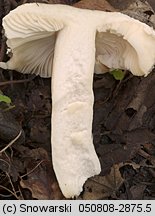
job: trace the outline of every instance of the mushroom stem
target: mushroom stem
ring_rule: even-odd
[[[93,103],[94,99],[92,87],[95,59],[95,38],[96,30],[91,27],[87,27],[80,23],[76,26],[70,26],[66,27],[58,33],[55,49],[54,62],[53,61],[52,94],[52,154],[53,166],[61,189],[65,197],[74,197],[74,195],[79,195],[82,190],[82,187],[87,178],[99,174],[101,170],[99,161],[94,148],[92,138]]]

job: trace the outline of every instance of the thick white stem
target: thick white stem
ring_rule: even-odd
[[[93,82],[94,65],[95,61],[95,37],[96,31],[92,29],[92,26],[87,29],[87,27],[79,26],[80,24],[75,27],[66,27],[58,33],[54,57],[52,81],[52,157],[54,169],[61,189],[65,197],[73,197],[79,195],[82,190],[84,182],[90,177],[99,174],[101,169],[100,164],[93,145],[92,136],[93,105],[94,100],[92,84]]]

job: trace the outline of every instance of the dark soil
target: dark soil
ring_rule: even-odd
[[[111,74],[99,75],[94,75],[94,92],[95,98],[94,111],[93,134],[95,147],[102,166],[102,170],[101,175],[90,179],[85,184],[83,193],[76,199],[155,199],[155,84],[155,69],[147,78],[132,76],[130,72],[126,72],[124,79],[120,81],[115,80]],[[12,101],[11,105],[0,102],[0,199],[65,199],[59,189],[51,164],[51,143],[50,139],[51,125],[51,98],[50,79],[44,79],[30,75],[23,75],[14,71],[4,71],[0,70],[0,90],[6,95],[10,97]],[[59,3],[71,5],[79,1],[73,0],[56,0],[46,1],[42,0],[38,1],[32,0],[0,0],[0,28],[2,29],[2,19],[8,12],[24,2],[42,2]],[[0,46],[1,50],[0,55],[0,61],[4,61],[8,58],[5,54],[6,48],[4,35],[2,31]],[[121,4],[123,0],[108,0],[115,7]],[[148,0],[153,8],[155,7],[154,1]],[[13,140],[21,132],[20,138],[16,141]]]

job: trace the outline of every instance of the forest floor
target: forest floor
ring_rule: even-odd
[[[93,133],[94,143],[96,151],[101,163],[102,171],[100,175],[89,179],[85,184],[83,192],[77,199],[155,199],[155,73],[154,69],[147,78],[141,77],[137,77],[128,72],[122,80],[116,80],[111,74],[99,75],[94,75],[94,91],[95,99],[94,110]],[[51,80],[32,76],[34,75],[24,75],[14,71],[5,71],[0,69],[0,90],[12,100],[11,104],[0,102],[0,199],[65,199],[60,190],[52,167],[51,158],[51,84]],[[0,30],[2,30],[2,19],[8,12],[24,2],[32,2],[33,0],[29,1],[19,0],[3,0],[0,4]],[[5,50],[6,52],[5,40],[2,32],[0,48],[1,48],[0,57],[1,61],[6,59]],[[123,0],[108,0],[114,7],[121,8]],[[51,0],[50,3],[57,3],[72,4],[79,1],[59,0]],[[149,16],[155,12],[146,11]],[[13,140],[19,135],[21,135],[17,141]],[[46,2],[42,0],[36,1],[33,2]]]

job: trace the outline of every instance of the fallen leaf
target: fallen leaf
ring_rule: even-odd
[[[34,149],[31,151],[27,152],[27,154],[25,158],[25,165],[27,172],[22,178],[20,182],[20,184],[22,188],[26,188],[30,190],[32,194],[32,197],[41,200],[46,199],[50,200],[51,199],[62,199],[63,196],[59,188],[54,172],[51,165],[51,161],[48,159],[48,155],[46,151],[41,148],[37,148],[39,149]],[[26,181],[25,179],[26,176]]]
[[[138,164],[134,162],[130,161],[132,162],[128,162],[122,163],[122,166],[120,167],[122,167],[127,165],[132,166],[133,169],[136,170],[140,168],[141,167],[140,164]]]
[[[146,189],[146,185],[142,185],[138,184],[140,185],[135,185],[130,188],[130,191],[132,196],[132,200],[142,200],[143,198],[144,190]]]
[[[75,7],[86,9],[95,10],[107,11],[112,12],[117,11],[117,9],[116,9],[105,0],[93,0],[95,1],[89,0],[82,0],[78,2],[73,5]]]
[[[110,196],[113,197],[115,197],[116,192],[120,187],[122,184],[124,180],[121,175],[119,170],[120,166],[119,164],[115,164],[111,169],[110,174],[109,174],[105,176],[96,176],[92,178],[91,178],[85,183],[84,188],[83,199],[88,200],[104,199]]]
[[[27,0],[27,3],[33,3],[31,2],[40,3],[53,4],[69,4],[70,2],[70,0]]]
[[[155,1],[153,0],[148,0],[146,1],[150,4],[154,11],[155,11]]]

